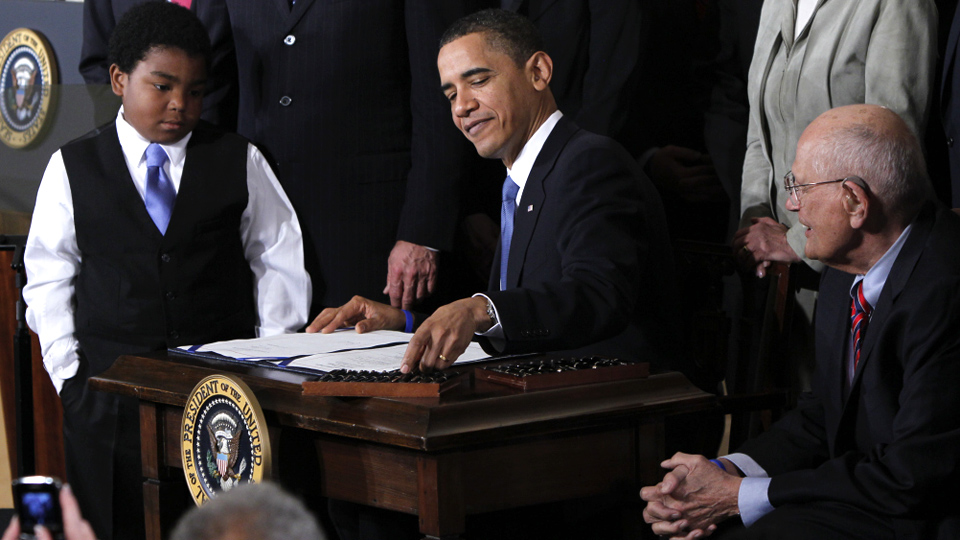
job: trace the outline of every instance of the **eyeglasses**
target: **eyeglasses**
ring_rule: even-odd
[[[795,205],[799,207],[801,205],[800,196],[801,188],[810,187],[825,184],[839,183],[849,181],[859,185],[862,189],[866,190],[867,186],[864,180],[857,176],[850,176],[843,178],[834,180],[800,184],[796,184],[796,179],[792,171],[788,171],[784,177],[783,181],[785,190],[789,193],[790,201]]]

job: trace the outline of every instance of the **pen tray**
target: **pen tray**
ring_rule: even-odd
[[[540,358],[475,369],[474,375],[476,379],[509,386],[525,390],[538,390],[638,378],[645,378],[649,376],[649,362],[628,362],[613,358],[595,356],[575,358]]]
[[[319,380],[302,382],[302,391],[304,395],[353,397],[436,397],[460,384],[461,374],[455,372],[437,371],[428,373],[414,372],[403,374],[396,370],[383,372],[369,371],[335,370],[322,376]]]

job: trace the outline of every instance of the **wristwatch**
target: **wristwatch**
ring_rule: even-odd
[[[486,304],[486,312],[491,321],[492,325],[496,325],[498,321],[496,313],[492,303],[488,298],[484,297]]]

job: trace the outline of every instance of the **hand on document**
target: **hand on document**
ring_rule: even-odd
[[[306,333],[330,333],[340,328],[354,326],[358,333],[362,333],[385,329],[392,330],[403,330],[406,323],[405,314],[399,309],[358,296],[354,297],[341,307],[324,309],[306,329]]]

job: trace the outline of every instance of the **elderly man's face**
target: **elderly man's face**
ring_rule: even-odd
[[[814,186],[802,187],[800,207],[788,202],[788,210],[798,211],[800,223],[806,227],[805,233],[807,241],[805,248],[805,254],[807,258],[818,260],[827,264],[843,262],[855,243],[855,233],[843,204],[846,191],[842,182]],[[843,176],[823,177],[817,175],[812,165],[811,155],[816,141],[802,138],[792,170],[798,184],[830,181]]]
[[[528,71],[518,66],[510,57],[491,48],[482,34],[476,33],[467,35],[445,45],[440,51],[438,61],[442,90],[450,103],[454,123],[475,146],[482,157],[502,159],[509,168],[533,132],[532,121],[535,111],[536,91],[531,83]]]

